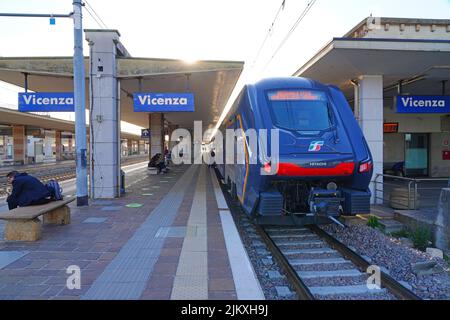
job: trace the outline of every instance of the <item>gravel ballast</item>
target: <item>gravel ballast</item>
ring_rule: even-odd
[[[346,245],[355,250],[355,252],[369,258],[372,265],[376,265],[383,269],[388,271],[389,275],[398,281],[402,281],[407,283],[415,294],[424,299],[437,300],[450,299],[450,270],[448,264],[445,260],[438,258],[433,258],[425,253],[406,246],[397,239],[387,236],[381,232],[366,226],[353,226],[345,229],[336,225],[328,225],[321,228]],[[435,264],[434,270],[435,274],[417,275],[413,270],[413,265],[420,263],[430,263]]]

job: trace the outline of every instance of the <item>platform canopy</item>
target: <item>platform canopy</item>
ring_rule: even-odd
[[[433,94],[438,95],[442,93],[442,81],[450,79],[450,40],[395,39],[351,38],[335,38],[294,74],[296,76],[311,78],[321,82],[338,86],[345,94],[349,98],[353,97],[354,90],[351,80],[358,80],[358,77],[365,75],[383,75],[385,90],[396,86],[400,81],[404,81],[405,88],[417,94]]]
[[[19,112],[15,110],[0,107],[0,125],[23,125],[35,128],[40,128],[48,130],[58,130],[66,132],[74,132],[75,130],[74,122],[35,114],[31,113],[25,113]],[[140,140],[141,136],[130,133],[121,131],[121,138],[125,139]],[[87,126],[87,132],[89,135],[89,126]]]
[[[167,121],[184,128],[192,128],[194,119],[203,121],[204,127],[213,127],[218,120],[231,94],[242,71],[244,63],[237,61],[200,61],[189,63],[182,60],[142,58],[129,58],[117,57],[117,76],[120,81],[121,95],[121,120],[142,127],[148,127],[148,117],[144,114],[134,112],[132,94],[136,92],[193,92],[195,96],[195,113],[166,113],[165,117]],[[73,92],[73,76],[72,57],[0,57],[0,80],[21,87],[25,87],[25,78],[27,78],[28,89],[37,92]],[[89,91],[89,59],[85,57],[86,85],[87,91]],[[87,92],[86,106],[89,107],[89,92]]]

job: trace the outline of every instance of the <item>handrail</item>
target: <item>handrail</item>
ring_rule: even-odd
[[[411,209],[411,205],[414,210],[416,210],[418,206],[418,193],[419,189],[422,191],[426,191],[438,189],[431,187],[419,188],[419,183],[430,182],[448,182],[448,186],[450,187],[450,178],[412,178],[402,177],[384,174],[376,174],[375,179],[371,182],[374,183],[374,198],[376,203],[379,203],[379,199],[383,203],[385,202],[384,195],[384,185],[396,186],[396,184],[384,181],[379,178],[391,178],[401,182],[405,183],[404,187],[408,192],[408,203],[407,205],[408,209]],[[380,183],[381,188],[377,188]],[[412,194],[414,196],[411,200]],[[381,198],[379,195],[381,192]]]
[[[450,180],[450,176],[449,178],[411,178],[396,176],[384,174],[376,174],[376,177],[374,181],[373,182],[381,176],[383,177],[392,178],[400,180],[411,181],[419,181],[417,182],[426,181],[448,181]]]

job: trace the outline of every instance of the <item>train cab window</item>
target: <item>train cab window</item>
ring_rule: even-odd
[[[276,91],[269,91],[268,96],[269,104],[274,123],[277,127],[294,131],[307,132],[321,131],[329,129],[332,125],[332,116],[328,104],[328,100],[324,92],[309,90],[278,90]]]

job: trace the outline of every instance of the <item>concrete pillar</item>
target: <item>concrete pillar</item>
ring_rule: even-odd
[[[128,155],[132,155],[132,149],[133,141],[131,139],[127,139],[127,153]]]
[[[55,135],[56,157],[57,162],[58,161],[62,161],[63,159],[63,155],[62,136],[62,132],[58,130],[56,130]]]
[[[151,132],[150,139],[150,159],[158,153],[164,154],[164,115],[159,113],[153,113],[149,115],[149,123]]]
[[[55,159],[53,155],[53,145],[54,139],[53,132],[51,131],[45,131],[44,142],[44,155],[45,153],[44,161],[51,161]]]
[[[380,75],[364,75],[359,78],[359,96],[360,124],[372,154],[374,163],[374,173],[373,180],[375,180],[377,174],[383,174],[383,106],[383,77]],[[372,204],[375,204],[375,185],[372,183],[370,187],[372,192]],[[381,184],[377,184],[377,190],[384,190]],[[379,191],[377,195],[378,198],[383,198],[383,193]],[[383,183],[383,179],[381,176],[377,181]]]
[[[68,138],[68,152],[71,153],[73,152],[73,140],[72,138]]]
[[[139,140],[138,143],[138,154],[140,155],[145,153],[145,142],[141,140]]]
[[[169,150],[172,150],[177,143],[176,139],[175,141],[171,141],[172,133],[180,126],[171,124],[168,126],[169,144]]]
[[[120,54],[118,47],[120,36],[117,30],[85,30],[86,39],[89,43],[90,49],[90,84],[92,89],[90,92],[92,105],[90,107],[90,163],[90,197],[96,199],[104,199],[120,197],[120,113],[119,86],[117,78],[116,56]]]
[[[25,164],[25,152],[27,144],[25,133],[25,126],[13,126],[13,155],[14,163],[17,164]]]

